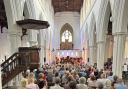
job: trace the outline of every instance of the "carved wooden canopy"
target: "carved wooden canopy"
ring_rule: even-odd
[[[80,12],[81,7],[83,3],[83,0],[52,0],[52,2],[54,9],[55,12],[70,11]]]
[[[44,29],[49,27],[49,23],[46,21],[37,20],[31,19],[23,19],[25,20],[20,20],[15,22],[24,29],[36,29],[34,30]]]

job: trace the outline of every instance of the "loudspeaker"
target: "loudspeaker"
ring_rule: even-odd
[[[89,58],[88,57],[87,62],[89,62]]]
[[[46,57],[44,57],[44,62],[46,62]]]

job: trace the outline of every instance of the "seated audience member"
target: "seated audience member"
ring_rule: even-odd
[[[108,79],[112,81],[113,81],[113,72],[110,72],[108,77],[106,78]]]
[[[112,83],[111,80],[107,80],[106,82],[106,86],[105,84],[104,89],[115,89],[112,87]]]
[[[61,78],[57,77],[55,79],[55,85],[49,88],[52,89],[65,89],[59,85],[60,83],[60,79]]]
[[[17,89],[26,89],[27,81],[27,79],[23,78],[21,81],[21,86]]]
[[[69,84],[69,89],[77,89],[76,84],[78,83],[75,81],[71,81]]]
[[[32,73],[31,72],[28,76],[28,86],[27,84],[26,89],[39,89],[38,85],[34,83],[35,79],[34,78],[34,74]]]
[[[120,78],[118,78],[117,81],[117,83],[115,83],[114,88],[117,89],[128,89],[128,88],[125,88],[127,87],[123,84],[123,80]]]
[[[69,86],[72,81],[75,81],[72,75],[69,75],[67,79],[67,81],[64,87],[64,89],[70,89],[70,87]]]
[[[54,78],[53,76],[52,82],[55,83],[56,76],[57,77],[59,77],[59,73],[57,72],[56,71]]]
[[[113,77],[112,86],[114,89],[114,86],[117,82],[118,76],[114,75]]]
[[[103,83],[99,82],[97,84],[97,88],[95,89],[104,89],[104,87]]]
[[[94,75],[91,75],[87,82],[88,82],[88,85],[89,89],[95,89],[96,87],[96,79]]]
[[[77,84],[77,89],[88,89],[87,85],[86,84],[86,78],[82,77],[79,79],[79,84]]]
[[[46,80],[43,79],[44,74],[42,73],[41,72],[38,76],[37,84],[38,84],[39,89],[41,89],[47,86],[46,84]]]
[[[97,78],[97,82],[99,82],[103,83],[104,87],[106,83],[107,80],[109,80],[105,78],[105,74],[104,73],[100,75],[102,76],[98,79]]]

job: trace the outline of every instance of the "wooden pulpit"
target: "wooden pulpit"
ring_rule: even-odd
[[[30,67],[29,65],[30,69],[37,69],[39,66],[40,59],[39,56],[39,52],[40,48],[32,47],[19,47],[19,52],[22,53],[26,53],[26,55],[30,55],[28,56],[30,57],[24,60],[31,60],[29,61],[30,63]],[[23,60],[25,59],[23,58],[22,58]],[[27,61],[26,61],[24,62],[29,62]]]

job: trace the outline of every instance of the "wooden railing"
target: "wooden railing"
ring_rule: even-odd
[[[7,83],[17,75],[23,71],[25,71],[26,70],[29,65],[30,67],[31,62],[30,58],[30,54],[29,53],[25,53],[21,52],[19,53],[15,53],[4,62],[1,64],[2,71],[1,69],[2,73],[2,85],[5,85]]]
[[[9,61],[14,59],[17,55],[19,53],[15,53],[11,56],[0,65],[3,66],[7,64],[8,62],[9,64]]]
[[[27,47],[19,47],[19,52],[15,53],[1,64],[2,80],[2,85],[4,85],[8,83],[8,82],[14,78],[20,73],[26,70],[27,70],[28,66],[30,70],[37,69],[39,66],[39,48]]]

